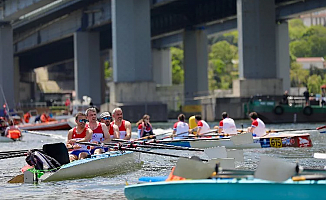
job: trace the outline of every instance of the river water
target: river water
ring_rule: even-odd
[[[111,175],[86,179],[64,181],[45,183],[41,183],[37,185],[27,184],[9,184],[6,182],[16,175],[20,174],[20,170],[26,163],[23,157],[0,160],[0,199],[80,199],[125,199],[123,191],[126,183],[133,184],[137,183],[139,177],[144,176],[159,176],[168,175],[172,166],[174,166],[177,160],[176,158],[146,154],[141,154],[141,159],[144,163],[140,169],[127,172],[123,174],[113,176]],[[244,150],[244,162],[236,162],[236,168],[243,169],[255,169],[259,160],[261,155],[266,155],[273,157],[281,158],[293,163],[297,162],[304,167],[319,168],[326,166],[326,160],[318,159],[313,158],[313,152],[326,153],[326,134],[320,134],[315,131],[310,131],[313,144],[313,148],[285,148],[277,149],[273,148],[259,149],[250,149]],[[67,131],[42,131],[52,136],[44,136],[28,133],[23,133],[24,137],[22,141],[10,143],[1,143],[0,151],[19,150],[35,148],[42,148],[42,145],[48,143],[65,142]],[[311,123],[307,124],[281,124],[265,125],[269,129],[313,129],[326,124]],[[169,123],[153,123],[154,131],[156,134],[160,134],[172,131],[173,122]],[[161,152],[186,156],[196,155],[202,158],[208,158],[201,152],[190,152],[170,150],[155,150]],[[250,121],[236,121],[238,129],[242,125],[247,128],[250,124]],[[136,128],[133,126],[133,136],[136,136]],[[210,123],[211,127],[217,124],[218,123]]]

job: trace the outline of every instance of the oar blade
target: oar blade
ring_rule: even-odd
[[[314,158],[322,159],[326,159],[326,154],[324,153],[314,153]]]
[[[217,158],[227,158],[227,152],[225,147],[223,146],[221,147],[217,147],[205,149],[204,152],[210,159]]]
[[[24,174],[19,174],[21,175],[18,175],[9,180],[8,183],[24,183]]]
[[[278,182],[282,182],[287,180],[296,174],[296,164],[283,161],[282,160],[263,156],[260,161],[254,175],[255,178]]]
[[[244,133],[242,134],[236,135],[231,137],[230,140],[236,145],[250,144],[253,143],[253,137],[251,133]]]
[[[231,150],[227,150],[227,158],[233,158],[236,160],[234,161],[242,162],[244,161],[243,150],[229,149]]]
[[[191,159],[181,158],[177,161],[177,162],[173,175],[182,177],[188,179],[205,179],[210,177],[214,171],[215,170],[214,165],[213,165],[209,163],[204,163],[201,161]]]

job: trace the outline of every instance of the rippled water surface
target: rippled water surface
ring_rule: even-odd
[[[96,199],[125,199],[123,192],[124,187],[126,183],[131,184],[137,183],[139,177],[144,176],[157,176],[168,175],[172,166],[176,163],[176,158],[146,154],[141,154],[141,159],[144,163],[141,168],[134,171],[130,171],[119,175],[98,177],[87,179],[74,180],[45,183],[41,183],[37,185],[27,184],[8,184],[7,181],[20,173],[20,169],[26,164],[23,157],[0,160],[0,199],[59,199],[75,199],[79,198]],[[236,163],[236,168],[247,169],[255,169],[259,160],[261,155],[269,155],[267,156],[282,158],[290,162],[298,162],[301,166],[316,168],[323,168],[326,164],[326,160],[316,159],[312,157],[314,152],[326,153],[326,134],[322,135],[312,130],[311,137],[314,146],[311,148],[286,148],[276,149],[272,148],[260,149],[252,149],[244,150],[245,161]],[[19,150],[35,148],[42,148],[43,144],[48,143],[65,142],[67,131],[49,131],[41,133],[47,133],[52,135],[51,137],[28,133],[24,133],[23,141],[11,143],[0,143],[0,151]],[[288,124],[266,125],[270,129],[312,129],[325,124],[313,124]],[[203,152],[192,152],[168,150],[155,150],[155,151],[185,156],[194,155],[204,158],[206,158]],[[171,127],[173,123],[167,123],[153,124],[156,134],[168,133],[172,131]],[[236,126],[241,127],[241,123],[245,127],[249,126],[250,121],[238,121]],[[136,135],[136,130],[134,130],[133,135]]]

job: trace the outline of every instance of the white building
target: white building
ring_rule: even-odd
[[[305,69],[310,69],[310,67],[316,67],[320,69],[324,69],[325,67],[325,61],[323,57],[307,57],[305,58],[297,58],[296,61],[301,64],[302,64],[304,70]]]

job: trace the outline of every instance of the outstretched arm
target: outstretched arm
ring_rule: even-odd
[[[106,143],[111,142],[111,138],[109,134],[107,126],[103,123],[101,123],[101,126],[103,131],[104,137],[104,141],[102,141],[102,143]]]
[[[126,135],[124,139],[125,140],[129,140],[131,137],[131,123],[129,121],[125,121],[126,131]]]

